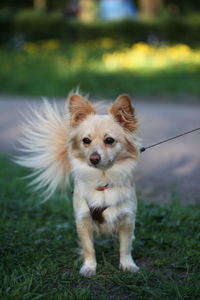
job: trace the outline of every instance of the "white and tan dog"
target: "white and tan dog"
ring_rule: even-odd
[[[73,203],[77,229],[83,251],[84,261],[79,274],[90,276],[96,274],[96,262],[93,238],[94,232],[110,233],[115,232],[119,233],[120,247],[120,267],[124,270],[136,272],[138,268],[131,257],[132,241],[134,235],[135,219],[137,207],[137,202],[134,184],[134,172],[139,154],[139,142],[136,134],[137,128],[137,120],[130,99],[127,95],[120,96],[109,108],[107,114],[97,114],[95,107],[86,99],[78,94],[71,94],[68,98],[66,112],[62,113],[57,109],[56,105],[50,105],[46,100],[39,110],[32,109],[23,127],[24,135],[21,140],[22,150],[26,154],[16,160],[19,164],[34,169],[33,174],[35,178],[32,183],[39,189],[45,187],[45,196],[49,198],[61,183],[67,184],[70,173],[74,178],[74,190]]]

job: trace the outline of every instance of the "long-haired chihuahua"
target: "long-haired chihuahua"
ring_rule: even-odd
[[[138,161],[140,144],[137,135],[138,122],[129,95],[120,95],[104,114],[100,114],[92,103],[77,93],[69,95],[65,111],[60,112],[55,104],[50,104],[46,99],[40,109],[32,109],[26,117],[26,121],[23,126],[23,135],[20,141],[22,145],[21,150],[25,153],[17,159],[17,163],[33,169],[33,183],[37,189],[44,188],[45,197],[49,198],[60,184],[67,184],[70,174],[74,179],[73,204],[77,230],[81,244],[84,261],[79,273],[84,276],[91,276],[96,274],[96,261],[93,237],[95,233],[103,233],[110,234],[115,231],[119,236],[120,248],[120,269],[135,272],[139,269],[136,265],[131,255],[132,243],[134,236],[135,221],[137,206],[137,201],[134,182],[134,172]]]

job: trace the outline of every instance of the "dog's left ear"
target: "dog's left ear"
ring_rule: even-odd
[[[136,117],[135,116],[135,111],[133,107],[132,106],[130,97],[128,95],[124,94],[124,95],[119,96],[111,106],[109,109],[109,113],[114,117],[116,121],[120,123],[121,126],[132,132],[136,130],[137,128],[137,124],[138,122]]]

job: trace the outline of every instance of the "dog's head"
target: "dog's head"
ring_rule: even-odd
[[[136,118],[134,109],[131,104],[131,101],[128,95],[120,95],[115,102],[110,106],[106,115],[98,115],[93,105],[86,99],[77,94],[74,94],[70,96],[68,101],[71,130],[70,142],[73,157],[82,161],[91,167],[102,169],[107,169],[113,166],[117,162],[129,159],[136,160],[138,155],[138,148],[135,141],[135,135],[138,123]]]

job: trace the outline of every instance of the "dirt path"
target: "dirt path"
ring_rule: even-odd
[[[149,150],[142,154],[137,173],[136,178],[138,190],[140,195],[147,200],[166,201],[170,200],[172,195],[176,194],[180,196],[182,201],[187,202],[192,202],[196,200],[200,200],[200,132],[192,134]],[[147,146],[153,143],[194,128],[200,126],[200,105],[194,104],[187,104],[165,103],[154,102],[148,103],[147,99],[138,99],[135,103],[138,117],[140,119],[143,144]],[[12,151],[13,142],[20,133],[17,125],[21,120],[20,112],[25,110],[27,107],[25,103],[33,103],[37,105],[41,100],[38,98],[28,98],[6,97],[0,96],[0,149],[3,153]]]

